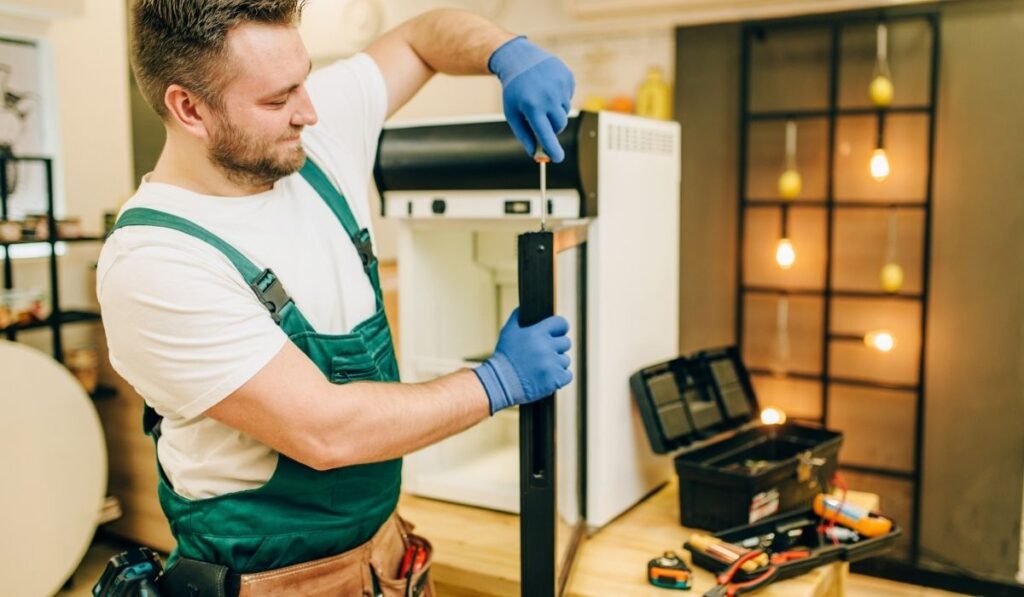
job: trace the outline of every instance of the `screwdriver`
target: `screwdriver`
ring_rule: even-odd
[[[539,164],[540,170],[540,185],[541,207],[541,231],[545,231],[546,227],[546,220],[548,211],[547,188],[547,175],[546,171],[548,162],[550,162],[550,157],[544,151],[538,142],[534,157],[535,161]]]

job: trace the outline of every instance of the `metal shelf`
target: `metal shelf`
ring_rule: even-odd
[[[866,299],[883,299],[917,301],[922,300],[923,295],[919,293],[888,293],[883,291],[845,290],[838,290],[834,289],[828,292],[824,289],[792,288],[765,286],[743,286],[740,292],[754,294],[764,294],[784,296],[800,296],[823,297],[827,294],[831,298]]]
[[[98,321],[102,318],[99,313],[84,311],[70,310],[72,311],[62,311],[59,315],[59,322],[54,322],[54,316],[47,317],[46,319],[29,323],[24,323],[14,324],[0,329],[0,333],[25,331],[35,329],[50,327],[56,323],[61,325]]]
[[[31,244],[48,244],[52,245],[58,243],[98,242],[102,242],[106,239],[101,236],[83,236],[74,238],[58,238],[54,240],[46,239],[26,239],[15,241],[0,241],[0,246],[30,245]]]
[[[913,210],[927,210],[928,203],[919,201],[883,201],[861,200],[838,200],[830,202],[822,199],[806,200],[758,199],[745,199],[742,204],[747,208],[776,208],[787,207],[788,209],[811,208],[825,209],[831,207],[838,209]]]
[[[818,373],[791,371],[780,372],[768,369],[754,367],[747,370],[752,375],[788,379],[795,379],[819,382],[826,385],[840,385],[916,393],[920,386],[916,384],[905,384],[844,377],[828,376]]]
[[[931,114],[932,108],[928,105],[909,105],[907,106],[893,106],[885,108],[869,107],[857,107],[839,108],[834,111],[827,109],[786,110],[761,111],[748,113],[748,121],[767,121],[813,119],[820,119],[833,117],[873,115],[884,114]]]

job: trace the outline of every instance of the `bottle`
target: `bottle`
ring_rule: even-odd
[[[664,79],[662,71],[659,67],[650,67],[647,72],[645,80],[638,86],[636,113],[641,116],[664,120],[670,120],[672,111],[670,86]]]

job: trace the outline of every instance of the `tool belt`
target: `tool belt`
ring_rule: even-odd
[[[261,597],[271,595],[294,594],[315,597],[324,596],[393,597],[433,597],[434,591],[430,575],[432,548],[427,540],[411,533],[412,525],[401,519],[396,513],[389,518],[369,541],[353,549],[340,554],[276,569],[240,575],[223,566],[181,557],[160,579],[160,593],[162,597]],[[407,565],[410,553],[420,554],[417,566]]]

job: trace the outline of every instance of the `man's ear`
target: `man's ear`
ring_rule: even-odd
[[[188,132],[204,140],[209,139],[209,132],[207,128],[208,118],[210,114],[208,105],[204,102],[194,93],[177,84],[170,84],[165,93],[164,102],[168,112],[168,117]]]

